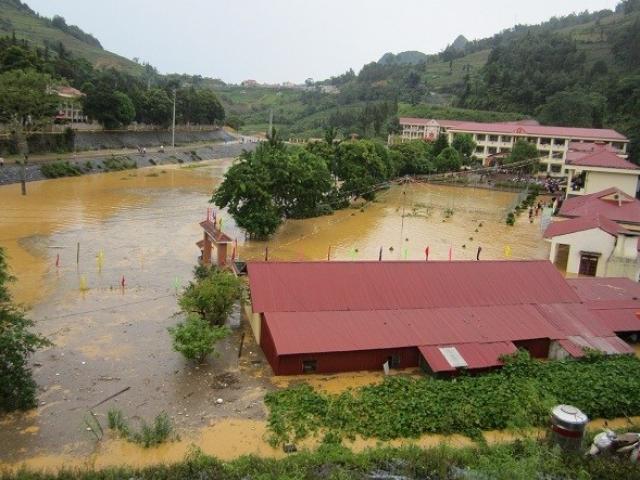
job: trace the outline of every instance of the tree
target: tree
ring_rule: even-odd
[[[104,82],[100,82],[96,85],[87,85],[83,105],[85,114],[99,122],[107,129],[115,129],[120,127],[129,125],[134,119],[136,114],[134,105],[128,95],[120,91],[114,91],[111,86]]]
[[[0,74],[0,119],[0,123],[10,123],[17,122],[20,126],[25,127],[31,123],[49,121],[55,113],[56,105],[56,97],[47,91],[52,81],[50,76],[31,70],[12,70]]]
[[[326,161],[311,151],[316,147],[311,145],[306,149],[285,146],[275,134],[269,137],[269,142],[261,144],[254,152],[244,152],[237,163],[228,170],[222,183],[214,194],[212,201],[221,208],[228,208],[236,223],[254,238],[265,238],[275,231],[284,218],[305,218],[329,212],[334,190],[330,171]]]
[[[224,108],[213,91],[205,88],[197,89],[193,86],[188,88],[178,90],[176,96],[177,100],[176,113],[182,123],[211,124],[224,121],[225,115]]]
[[[377,141],[365,140],[343,142],[336,148],[335,174],[343,182],[339,191],[345,197],[363,198],[371,201],[375,196],[376,186],[395,176],[396,172],[387,148]]]
[[[447,147],[435,158],[434,165],[435,169],[439,172],[454,172],[459,170],[462,164],[459,153],[455,148],[451,147]]]
[[[605,97],[595,92],[587,92],[580,90],[568,90],[556,93],[548,98],[545,104],[538,108],[536,113],[539,120],[544,124],[581,127],[592,127],[601,128],[607,100]]]
[[[398,175],[406,175],[425,174],[430,173],[434,170],[432,152],[432,146],[428,143],[422,140],[416,140],[408,142],[400,143],[391,147],[391,151],[399,153],[398,159],[399,163],[397,167]]]
[[[228,336],[231,332],[227,326],[212,326],[206,321],[196,314],[189,314],[184,322],[180,322],[174,327],[167,328],[172,338],[173,349],[178,352],[183,354],[187,359],[201,362],[209,355],[215,352],[215,344],[222,339]]]
[[[473,136],[469,134],[456,134],[452,143],[452,147],[457,150],[460,156],[463,165],[469,165],[476,147],[476,143],[473,139]]]
[[[180,297],[178,302],[183,311],[197,314],[212,326],[220,326],[224,325],[236,301],[242,296],[242,282],[233,274],[227,271],[212,269],[206,277],[190,283]]]
[[[171,124],[173,103],[172,101],[164,90],[158,88],[154,88],[145,92],[142,97],[142,110],[138,113],[142,121],[149,124],[165,126]]]
[[[509,156],[503,162],[507,164],[539,158],[540,155],[535,145],[519,138],[516,142]],[[538,166],[538,162],[533,162],[530,166],[525,169],[531,172],[535,172]]]
[[[438,156],[441,152],[449,146],[447,135],[443,133],[441,133],[437,138],[433,146],[432,152],[434,156]]]
[[[13,304],[12,298],[8,288],[9,284],[14,280],[8,271],[4,250],[0,247],[0,411],[12,411],[17,409],[24,410],[36,406],[36,384],[32,376],[28,363],[29,356],[39,348],[50,345],[49,341],[43,337],[31,331],[34,325],[33,321],[26,317],[23,311]]]

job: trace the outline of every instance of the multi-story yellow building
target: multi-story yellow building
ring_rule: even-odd
[[[597,142],[607,146],[622,158],[626,158],[629,139],[612,129],[603,129],[543,126],[532,120],[515,122],[493,123],[401,117],[399,120],[402,131],[400,138],[402,142],[418,139],[433,141],[441,134],[446,134],[450,144],[457,134],[470,134],[477,144],[475,154],[486,166],[493,155],[509,153],[517,140],[525,140],[536,145],[539,152],[542,169],[553,176],[561,176],[565,174],[565,159],[571,142]]]

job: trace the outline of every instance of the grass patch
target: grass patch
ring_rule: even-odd
[[[137,169],[137,163],[128,156],[111,156],[113,157],[103,160],[103,166],[105,171],[120,171],[132,169]]]
[[[234,480],[257,479],[263,480],[324,479],[350,479],[361,480],[375,478],[430,479],[493,479],[526,480],[539,478],[552,479],[576,479],[629,480],[640,479],[640,468],[627,461],[617,461],[609,457],[588,459],[577,453],[563,453],[557,448],[543,441],[524,440],[506,444],[455,449],[444,445],[423,450],[413,446],[398,448],[378,448],[355,453],[330,440],[313,452],[300,452],[279,460],[246,456],[226,463],[206,455],[194,447],[182,462],[170,465],[158,465],[142,469],[124,468],[113,468],[102,470],[68,470],[55,474],[30,472],[26,470],[1,476],[4,480],[104,480],[134,478],[138,480],[200,479],[213,480]]]
[[[366,386],[337,395],[326,394],[316,391],[306,384],[266,394],[265,402],[269,409],[270,442],[274,445],[298,440],[321,431],[331,431],[347,437],[358,435],[386,440],[397,438],[414,438],[426,433],[460,433],[475,437],[483,430],[518,428],[547,425],[551,406],[561,403],[572,404],[583,410],[590,418],[610,418],[640,414],[640,359],[633,356],[606,357],[592,354],[581,360],[543,362],[531,359],[524,351],[506,359],[506,365],[499,371],[478,376],[463,376],[453,379],[387,377],[382,384]]]
[[[173,425],[167,413],[163,412],[156,416],[151,426],[143,420],[141,421],[140,430],[136,431],[132,430],[123,415],[122,411],[115,409],[110,409],[107,416],[109,428],[117,432],[119,436],[131,442],[137,443],[147,448],[163,443],[170,440],[177,439],[177,435],[175,435]]]
[[[54,161],[56,162],[46,163],[41,165],[40,168],[41,173],[47,178],[54,178],[74,176],[81,176],[84,172],[81,168],[76,165],[72,164],[68,161]]]

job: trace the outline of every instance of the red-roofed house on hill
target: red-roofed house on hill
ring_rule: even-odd
[[[585,306],[576,292],[548,261],[406,262],[257,262],[248,264],[252,311],[250,318],[253,330],[275,374],[286,375],[316,372],[332,372],[382,369],[385,363],[392,368],[421,367],[429,372],[451,374],[461,370],[481,371],[502,366],[500,357],[522,347],[536,357],[557,359],[584,355],[584,347],[612,354],[633,353],[632,349],[599,317]]]
[[[612,186],[615,186],[627,194],[635,197],[638,190],[638,178],[640,174],[640,167],[619,156],[610,145],[596,143],[590,144],[572,142],[566,155],[565,164],[565,169],[568,175],[566,197],[595,193]]]
[[[627,157],[628,140],[625,136],[612,129],[576,128],[570,127],[542,126],[533,121],[491,123],[400,117],[399,122],[402,129],[400,141],[408,141],[418,139],[433,141],[441,134],[447,134],[450,144],[457,134],[471,134],[477,145],[475,155],[484,161],[487,157],[500,153],[511,151],[516,141],[523,140],[535,144],[541,156],[540,161],[544,170],[551,175],[560,176],[564,175],[565,157],[569,149],[569,145],[574,142],[593,143],[598,142],[608,146],[613,152],[623,157]],[[394,141],[390,136],[389,141]]]

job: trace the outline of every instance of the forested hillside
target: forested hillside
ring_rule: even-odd
[[[76,26],[67,24],[64,18],[55,15],[52,19],[40,16],[27,5],[19,0],[0,0],[0,36],[10,36],[15,34],[16,38],[26,40],[38,47],[58,48],[60,43],[69,52],[75,56],[88,60],[94,67],[103,68],[113,67],[134,74],[141,74],[145,67],[130,60],[105,50],[97,39]]]
[[[395,117],[399,115],[431,116],[489,121],[533,117],[546,124],[616,128],[632,139],[633,158],[638,159],[638,133],[640,129],[640,0],[625,0],[613,11],[584,12],[552,19],[539,25],[518,25],[488,38],[470,41],[458,39],[439,54],[427,55],[415,51],[385,54],[379,61],[367,64],[357,73],[353,70],[318,83],[315,91],[296,92],[261,89],[238,89],[221,95],[226,107],[249,127],[262,127],[271,108],[283,134],[320,136],[324,126],[336,127],[344,134],[355,133],[366,136],[384,136],[398,126]],[[337,94],[322,93],[320,87],[332,84],[340,90]],[[253,97],[252,101],[244,103],[244,95]]]

